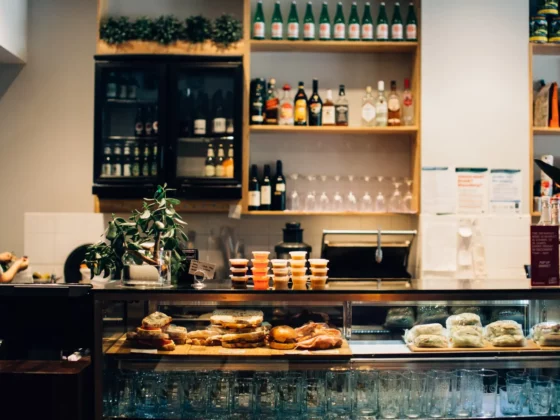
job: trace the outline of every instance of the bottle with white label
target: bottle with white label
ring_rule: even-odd
[[[304,40],[310,41],[315,40],[316,35],[315,28],[315,20],[314,18],[312,2],[309,1],[306,8],[306,12],[304,18]]]
[[[216,163],[214,151],[212,144],[209,144],[207,152],[207,157],[205,162],[204,175],[206,177],[215,177],[216,175]]]
[[[280,1],[276,1],[272,18],[271,29],[271,39],[276,40],[283,40],[283,21],[280,4]]]
[[[214,134],[226,134],[226,121],[224,109],[224,102],[222,92],[223,91],[219,90],[214,94],[213,101],[213,109],[212,130]]]
[[[357,8],[357,2],[352,3],[351,11],[348,23],[348,39],[351,41],[359,41],[361,36],[361,30],[359,18]]]
[[[197,136],[205,136],[207,133],[207,110],[208,98],[205,93],[201,92],[198,96],[197,100],[197,104],[195,112],[194,124],[194,134]]]
[[[403,24],[401,16],[400,7],[400,3],[396,2],[394,7],[393,18],[391,24],[391,41],[403,41],[404,39],[403,28]]]
[[[389,95],[388,102],[388,126],[401,126],[401,105],[399,96],[397,90],[397,86],[396,81],[392,80],[391,83],[391,91]]]
[[[264,173],[262,182],[260,188],[260,197],[261,201],[260,206],[260,210],[271,210],[272,194],[272,187],[270,177],[271,172],[270,165],[264,165]]]
[[[299,18],[297,10],[297,6],[296,1],[293,1],[291,5],[288,20],[288,29],[287,40],[299,40]]]
[[[113,155],[112,176],[118,177],[122,176],[122,165],[121,146],[117,144],[114,148],[113,153]]]
[[[364,127],[372,127],[375,125],[376,109],[374,103],[371,86],[367,86],[365,95],[362,100],[361,117],[361,125]]]
[[[411,2],[409,5],[406,27],[406,40],[413,42],[417,41],[417,20],[414,8],[414,4]]]
[[[112,152],[111,147],[108,146],[104,148],[104,154],[102,167],[101,172],[101,177],[110,177],[112,174]]]
[[[376,37],[377,41],[389,41],[389,30],[388,19],[386,11],[386,7],[384,2],[381,2],[380,5],[378,18],[376,24]]]
[[[257,6],[253,21],[253,39],[260,40],[265,40],[265,23],[262,0],[258,0]]]
[[[122,174],[124,177],[128,177],[132,176],[132,164],[131,157],[130,148],[129,144],[124,146],[123,157]]]
[[[323,4],[320,16],[319,25],[319,40],[326,41],[331,40],[331,25],[330,18],[328,10],[328,3],[325,1]]]
[[[361,28],[361,39],[365,41],[372,41],[374,38],[374,29],[373,21],[371,13],[371,7],[369,2],[365,3],[364,11]]]
[[[291,92],[291,87],[289,84],[285,84],[283,88],[283,96],[280,102],[279,107],[279,125],[287,125],[291,126],[294,125],[294,103]]]
[[[222,144],[219,144],[217,159],[216,158],[215,175],[217,177],[224,177],[225,175],[224,161],[225,159],[225,152]]]
[[[260,194],[260,187],[258,179],[258,170],[257,165],[252,165],[249,183],[248,200],[248,211],[255,211],[259,210],[261,201]]]
[[[384,81],[378,81],[378,94],[376,102],[375,110],[376,116],[375,115],[376,124],[374,125],[382,127],[387,126],[388,122],[388,107],[387,100],[385,96],[385,88]]]
[[[346,27],[344,15],[342,2],[338,2],[336,13],[334,21],[334,40],[342,41],[346,39]]]
[[[335,108],[335,104],[334,104],[332,91],[330,88],[327,92],[326,98],[322,108],[322,124],[325,126],[332,126],[336,125]]]
[[[150,159],[151,161],[149,145],[148,147],[147,143],[144,148],[143,155],[143,159],[142,168],[141,173],[142,171],[142,176],[147,177],[151,176],[150,175]]]
[[[405,126],[414,126],[414,101],[412,93],[410,87],[410,80],[405,78],[404,85],[403,97],[402,106],[402,121]]]

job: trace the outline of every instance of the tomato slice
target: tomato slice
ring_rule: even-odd
[[[142,329],[150,331],[160,330],[160,328],[154,327],[142,327]]]

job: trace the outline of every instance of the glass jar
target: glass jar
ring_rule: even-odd
[[[548,40],[548,23],[545,17],[541,15],[531,17],[530,25],[530,42],[537,43],[546,43]]]

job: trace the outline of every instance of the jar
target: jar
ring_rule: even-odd
[[[550,25],[549,35],[548,42],[553,43],[560,43],[560,17],[554,17]]]
[[[548,24],[546,18],[543,16],[539,15],[531,17],[530,28],[530,42],[537,43],[546,43],[548,40]]]
[[[538,5],[537,12],[540,15],[558,15],[558,0],[540,0]]]

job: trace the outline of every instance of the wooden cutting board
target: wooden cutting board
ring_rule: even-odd
[[[531,340],[527,340],[527,345],[524,347],[497,347],[490,344],[489,342],[485,341],[486,346],[481,348],[451,348],[453,347],[445,348],[421,348],[409,343],[407,345],[411,351],[421,353],[449,353],[482,352],[508,352],[531,351],[537,351],[542,349],[535,343]]]
[[[115,344],[106,351],[106,354],[115,355],[138,355],[142,354],[157,355],[168,355],[187,356],[190,349],[191,345],[176,345],[176,349],[173,351],[164,351],[152,349],[135,348],[133,342],[128,340],[124,337],[119,339]]]

